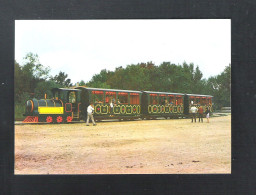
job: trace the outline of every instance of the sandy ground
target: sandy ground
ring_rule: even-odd
[[[155,120],[112,122],[100,122],[95,126],[87,126],[83,123],[70,124],[30,125],[15,125],[15,174],[142,174],[201,173],[231,173],[231,115],[228,116],[211,118],[210,123],[198,123],[191,123],[190,119]]]

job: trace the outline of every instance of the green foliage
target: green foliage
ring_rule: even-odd
[[[26,73],[29,78],[33,78],[33,77],[38,80],[40,79],[44,79],[44,80],[48,78],[50,69],[49,67],[45,67],[39,62],[39,58],[37,54],[29,53],[25,56],[26,63],[22,68],[24,72],[25,73]]]
[[[140,90],[175,92],[185,93],[213,95],[214,97],[215,106],[219,108],[223,106],[230,106],[230,65],[219,75],[215,77],[211,77],[208,79],[202,79],[203,75],[198,66],[195,67],[193,63],[188,64],[185,62],[181,65],[176,65],[169,62],[164,62],[158,66],[151,62],[145,63],[140,63],[136,65],[132,64],[126,66],[126,68],[121,67],[117,67],[114,72],[104,69],[98,74],[94,75],[90,82],[86,85],[90,87],[119,89]]]
[[[114,74],[107,80],[107,84],[116,89],[120,89],[137,90],[146,90],[150,88],[151,87],[150,83],[149,74],[147,74],[147,70],[145,68],[141,68],[140,65],[128,65],[125,69],[121,67],[116,68],[116,70]]]
[[[15,115],[15,120],[23,120],[25,117],[23,115],[25,112],[25,104],[15,104],[15,108],[14,106],[15,112],[14,111]]]
[[[47,99],[54,97],[52,95],[51,89],[54,88],[58,88],[63,87],[60,84],[56,83],[53,81],[42,81],[38,83],[35,89],[35,98],[40,99],[44,98],[45,92],[47,95]]]
[[[20,101],[21,99],[21,97],[20,97],[22,93],[23,93],[26,88],[29,88],[25,85],[29,84],[25,81],[27,80],[24,80],[24,76],[20,65],[15,61],[14,72],[14,92],[15,96],[14,98],[15,102]]]
[[[100,73],[93,76],[90,82],[89,82],[85,85],[89,87],[102,88],[111,88],[109,84],[107,83],[107,79],[111,77],[113,74],[113,72],[109,71],[105,70],[107,69],[102,69]]]
[[[191,93],[195,90],[199,94],[203,84],[201,80],[202,74],[198,67],[194,70],[194,65],[189,63],[189,65],[184,62],[182,66],[180,65],[171,64],[170,62],[164,62],[159,66],[154,65],[151,61],[146,63],[140,63],[136,65],[132,64],[126,66],[126,68],[121,67],[117,67],[114,72],[108,71],[106,69],[102,70],[99,74],[93,76],[92,80],[86,84],[89,86],[94,87],[102,87],[118,89],[143,90],[165,91]]]
[[[99,82],[95,82],[93,83],[89,83],[85,86],[95,88],[101,88],[110,89],[111,88],[110,85],[109,85],[105,82],[103,83]],[[113,87],[112,88],[113,90]]]
[[[41,63],[40,65],[39,59],[37,54],[28,53],[25,57],[24,59],[26,60],[24,64],[25,65],[21,65],[15,61],[14,76],[15,102],[23,103],[24,99],[23,96],[29,97],[29,94],[34,94],[34,90],[39,82],[45,81],[48,77],[49,71],[50,71],[49,67],[44,67]]]
[[[79,83],[79,86],[85,86],[87,84],[83,81],[85,80],[81,80]]]
[[[15,120],[20,119],[24,119],[23,113],[24,115],[25,111],[25,107],[26,101],[30,98],[30,94],[26,92],[22,92],[24,93],[16,94],[15,93],[15,98],[19,100],[20,101],[15,100],[14,104],[15,114]],[[16,97],[17,96],[19,97]]]
[[[214,97],[215,108],[218,109],[219,109],[224,106],[228,107],[231,106],[231,66],[230,63],[228,67],[227,65],[224,70],[221,74],[214,77],[210,77],[207,82],[206,87],[207,90],[208,88],[209,93],[213,95]]]
[[[50,80],[55,82],[61,86],[64,87],[70,87],[72,86],[71,79],[68,78],[68,74],[63,73],[65,72],[60,71],[58,75],[54,75],[56,76],[50,78]]]

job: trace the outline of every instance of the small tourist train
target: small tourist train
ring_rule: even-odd
[[[66,123],[83,120],[87,117],[87,106],[92,103],[94,106],[94,116],[95,120],[116,119],[123,120],[146,119],[154,119],[159,117],[170,118],[183,118],[189,116],[191,106],[194,105],[197,107],[202,106],[204,111],[208,108],[211,112],[213,111],[212,104],[213,96],[209,95],[175,93],[167,92],[143,91],[109,89],[81,87],[82,86],[74,88],[52,88],[53,98],[48,100],[46,94],[44,99],[39,100],[35,99],[28,100],[26,103],[26,108],[24,116],[26,116],[24,123],[36,123],[40,122],[53,123]]]

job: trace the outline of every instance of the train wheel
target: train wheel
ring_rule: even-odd
[[[53,122],[53,118],[51,116],[47,116],[46,119],[47,124],[48,123],[52,123]]]
[[[62,123],[63,121],[63,117],[62,116],[58,116],[56,119],[57,123]]]
[[[72,118],[73,117],[69,116],[66,118],[67,122],[72,122]]]

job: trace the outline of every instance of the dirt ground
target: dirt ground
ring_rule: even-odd
[[[15,125],[15,174],[162,174],[221,173],[231,173],[231,116],[216,117],[212,118],[208,124],[204,118],[204,123],[191,123],[191,119],[151,120],[135,121],[113,122],[100,122],[95,126],[85,126],[85,123],[68,124],[24,125]]]

